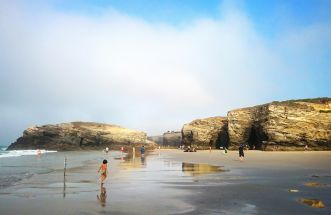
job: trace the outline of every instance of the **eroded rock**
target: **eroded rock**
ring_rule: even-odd
[[[211,118],[199,119],[195,120],[189,123],[184,125],[182,129],[182,140],[183,144],[193,146],[197,146],[201,149],[202,148],[207,148],[210,146],[213,148],[218,148],[222,146],[228,146],[227,122],[226,117],[209,117]]]
[[[133,130],[114,125],[88,122],[72,122],[70,123],[65,123],[53,125],[34,126],[27,129],[23,132],[23,136],[17,139],[17,141],[11,144],[8,148],[8,150],[19,149],[38,149],[65,150],[92,149],[108,147],[112,148],[116,148],[116,146],[132,146],[139,145],[154,146],[155,143],[148,141],[145,132]]]
[[[166,131],[163,135],[163,145],[166,146],[178,147],[180,146],[182,141],[182,137],[181,132],[171,131],[167,132]]]
[[[269,150],[303,150],[306,144],[308,149],[331,150],[331,99],[322,100],[317,99],[315,100],[303,100],[279,102],[275,102],[248,108],[239,109],[228,112],[228,131],[230,142],[232,147],[236,147],[240,144],[248,144],[250,148]]]

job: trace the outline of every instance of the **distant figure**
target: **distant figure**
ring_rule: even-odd
[[[104,188],[102,184],[101,186],[100,193],[101,194],[97,195],[97,199],[99,200],[102,207],[105,207],[106,203],[107,194],[106,191],[105,186]]]
[[[141,156],[144,156],[145,150],[144,145],[140,148]]]
[[[37,155],[40,156],[41,154],[41,150],[39,149],[37,149]]]
[[[101,173],[100,176],[101,186],[102,186],[107,176],[107,163],[108,163],[106,159],[105,159],[99,168],[98,173],[100,172]]]
[[[141,164],[144,165],[145,165],[145,157],[143,156],[141,156]]]
[[[107,147],[106,146],[105,152],[108,153],[109,152],[109,148]]]
[[[244,157],[244,148],[243,144],[240,144],[239,149],[239,153],[240,161],[243,161]]]
[[[124,152],[124,147],[122,146],[121,148],[121,152]]]
[[[135,157],[135,149],[134,145],[132,149],[133,157]]]
[[[308,149],[308,145],[306,144],[304,148],[305,151],[309,150]]]
[[[209,146],[209,152],[211,152],[211,146]]]

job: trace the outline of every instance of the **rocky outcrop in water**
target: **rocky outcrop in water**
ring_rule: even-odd
[[[205,148],[209,148],[210,145],[213,148],[218,148],[222,146],[228,146],[227,122],[227,117],[209,117],[211,118],[199,119],[195,120],[189,123],[184,125],[182,129],[182,142],[184,145],[197,146],[201,149]]]
[[[306,144],[310,149],[327,150],[331,150],[331,103],[330,99],[317,99],[313,100],[303,100],[279,102],[275,102],[248,108],[233,110],[228,112],[228,131],[230,143],[232,148],[236,147],[240,144],[247,144],[251,148],[270,150],[302,150]]]
[[[128,129],[115,125],[87,122],[72,122],[70,123],[65,123],[53,125],[34,126],[25,130],[22,137],[18,138],[16,142],[12,143],[8,148],[8,150],[19,149],[40,149],[63,150],[95,149],[108,147],[116,149],[122,146],[137,146],[144,145],[148,147],[152,147],[156,144],[147,140],[147,136],[144,132]]]

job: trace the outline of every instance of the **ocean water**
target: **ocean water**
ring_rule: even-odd
[[[39,154],[52,153],[57,151],[42,150],[44,149],[39,150],[39,152],[36,150],[14,150],[6,151],[7,147],[5,146],[0,146],[0,160],[1,158],[12,157],[16,157],[28,155],[38,155],[36,154],[41,153]]]
[[[7,147],[3,146],[0,146],[0,189],[17,184],[24,179],[32,176],[36,174],[42,174],[52,172],[52,171],[63,170],[64,166],[64,159],[67,158],[67,168],[71,168],[83,166],[86,162],[93,161],[101,162],[105,158],[114,158],[120,156],[120,152],[110,152],[106,155],[105,153],[92,153],[88,151],[65,152],[61,152],[42,150],[40,154],[37,153],[37,150],[19,150],[5,151]]]

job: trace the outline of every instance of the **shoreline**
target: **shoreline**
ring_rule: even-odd
[[[331,205],[329,194],[331,190],[331,174],[329,165],[331,161],[331,152],[318,152],[314,151],[302,152],[283,152],[245,151],[245,160],[240,163],[237,151],[230,151],[224,155],[221,150],[203,150],[196,152],[186,152],[176,149],[157,149],[153,151],[146,151],[145,157],[135,156],[126,153],[122,160],[120,152],[112,157],[100,151],[79,152],[66,152],[70,155],[77,155],[80,160],[84,155],[86,160],[77,167],[69,168],[65,179],[61,169],[48,173],[36,175],[21,182],[17,185],[1,190],[0,197],[0,205],[3,214],[62,214],[69,210],[71,214],[93,214],[97,213],[126,214],[258,214],[291,214],[295,213],[306,214],[329,214]],[[109,176],[102,189],[98,180],[97,170],[101,161],[105,157],[109,159]],[[326,207],[322,209],[317,209],[298,202],[303,198],[312,198],[322,200]],[[290,189],[299,191],[293,193],[289,192]],[[33,205],[41,205],[37,210]]]

